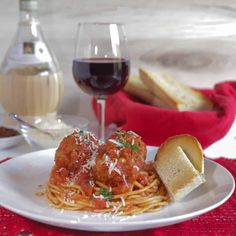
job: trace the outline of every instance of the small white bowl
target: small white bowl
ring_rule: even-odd
[[[21,125],[20,128],[21,132],[25,138],[26,141],[30,144],[36,146],[40,148],[54,148],[58,146],[64,137],[72,133],[76,127],[83,130],[88,130],[88,120],[85,118],[73,115],[67,115],[61,114],[63,115],[58,115],[46,117],[21,117],[25,120],[44,131],[53,134],[54,138],[51,137],[34,129]]]
[[[19,134],[14,136],[6,137],[0,137],[0,149],[5,149],[10,148],[16,145],[25,139],[23,137],[22,135],[16,127],[7,125],[0,125],[7,128],[13,129],[19,132]]]

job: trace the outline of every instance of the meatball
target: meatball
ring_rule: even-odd
[[[108,140],[108,142],[112,142],[121,147],[123,146],[124,147],[129,148],[129,149],[132,154],[132,158],[134,159],[135,163],[139,168],[143,168],[144,163],[145,163],[147,152],[146,146],[144,142],[142,140],[141,136],[140,136],[132,131],[126,131],[128,132],[118,130],[113,135],[112,134]],[[113,141],[114,139],[115,141],[115,142]]]
[[[104,144],[100,146],[98,152],[96,160],[96,164],[93,168],[95,176],[97,180],[104,183],[111,188],[113,193],[116,194],[123,193],[129,191],[137,177],[138,177],[139,171],[143,169],[146,157],[146,146],[142,140],[140,136],[130,131],[127,132],[123,131],[118,131],[109,137]]]
[[[75,131],[70,135],[64,138],[56,151],[55,160],[56,165],[59,167],[64,167],[68,169],[69,171],[74,172],[78,172],[92,157],[96,158],[96,153],[98,149],[98,139],[90,132],[75,129]]]
[[[89,132],[76,129],[72,134],[64,138],[56,151],[55,158],[55,165],[52,171],[53,181],[54,183],[61,182],[72,181],[81,185],[82,185],[90,179],[92,179],[91,172],[90,170],[95,163],[98,147],[98,140],[93,134]]]

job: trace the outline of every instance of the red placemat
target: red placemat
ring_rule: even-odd
[[[101,233],[80,231],[65,229],[57,227],[51,226],[27,219],[0,207],[0,236],[9,236],[22,235],[26,236],[30,234],[34,236],[54,236],[58,235],[65,236],[75,236],[73,235],[90,236],[88,235],[95,236],[95,235],[104,236],[116,235],[123,236],[135,236],[148,235],[152,236],[173,235],[202,235],[236,235],[236,192],[234,192],[230,199],[225,203],[216,209],[195,218],[175,225],[154,229],[149,230],[128,232],[110,233]],[[220,158],[215,161],[227,168],[231,172],[235,180],[236,176],[236,160]]]

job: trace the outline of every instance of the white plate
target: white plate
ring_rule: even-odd
[[[55,149],[48,149],[23,155],[5,162],[0,165],[0,204],[4,207],[14,212],[31,219],[48,224],[74,229],[93,231],[125,231],[155,228],[173,224],[187,220],[209,211],[221,205],[230,197],[234,190],[235,184],[232,175],[224,168],[218,164],[209,160],[205,160],[206,183],[197,188],[180,202],[174,202],[156,213],[147,213],[131,217],[112,216],[108,214],[89,213],[66,211],[51,208],[43,197],[38,197],[34,194],[38,189],[38,185],[46,183],[49,175],[50,170],[53,164]],[[153,147],[148,147],[148,158],[153,159],[157,149]]]

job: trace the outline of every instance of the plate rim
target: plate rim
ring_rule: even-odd
[[[65,217],[68,219],[59,218],[55,217],[55,218],[43,215],[43,216],[38,213],[34,212],[33,213],[19,209],[14,208],[8,204],[3,204],[0,200],[0,205],[5,208],[11,211],[27,218],[36,220],[36,221],[45,223],[49,225],[59,226],[65,228],[69,228],[78,230],[82,229],[79,227],[92,226],[100,227],[103,226],[118,226],[116,225],[125,226],[130,226],[130,227],[138,225],[141,226],[158,224],[162,224],[169,225],[184,221],[195,217],[208,212],[218,207],[227,201],[232,195],[235,189],[235,182],[234,178],[230,172],[230,171],[220,164],[214,161],[204,157],[204,162],[208,162],[212,165],[218,166],[223,169],[224,172],[230,177],[232,186],[231,191],[218,202],[205,208],[195,211],[184,214],[171,217],[163,218],[148,219],[144,220],[142,219],[138,219],[130,221],[114,221],[110,222],[106,221],[100,222],[93,222],[89,221],[89,222],[84,221],[82,222],[78,221],[75,223],[69,222],[67,221],[72,219]],[[56,150],[55,148],[49,148],[51,149],[46,149],[38,151],[31,152],[26,154],[20,155],[0,164],[0,170],[4,165],[8,165],[8,163],[16,162],[22,158],[29,158],[35,153],[43,153],[52,152]],[[147,148],[156,148],[158,147],[152,146],[147,146]],[[129,229],[121,230],[114,230],[117,231],[129,231]],[[98,229],[94,230],[89,228],[89,231],[99,231]],[[170,205],[175,203],[176,202],[171,202]],[[156,228],[164,226],[156,226]],[[109,233],[113,230],[108,230]],[[142,213],[145,214],[150,214],[148,213]],[[60,209],[57,210],[60,211]]]

